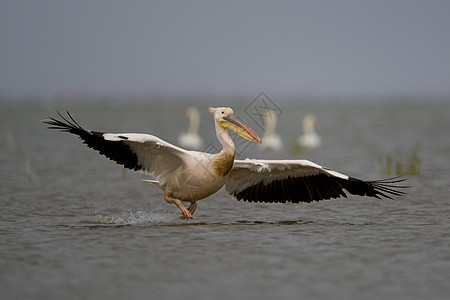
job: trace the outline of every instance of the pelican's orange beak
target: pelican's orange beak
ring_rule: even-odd
[[[226,128],[232,130],[238,134],[242,137],[250,141],[254,142],[258,142],[262,144],[262,140],[260,138],[253,130],[230,115],[224,117],[222,117],[221,122],[220,120],[219,124],[222,128]]]

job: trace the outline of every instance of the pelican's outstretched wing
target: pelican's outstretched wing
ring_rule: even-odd
[[[296,203],[317,201],[334,198],[347,197],[343,189],[347,190],[351,194],[378,198],[383,197],[391,199],[391,196],[399,196],[405,194],[400,189],[405,187],[396,184],[405,180],[396,178],[374,181],[363,181],[325,168],[307,160],[236,160],[226,183],[226,191],[237,199],[252,202],[291,202]]]
[[[118,134],[112,133],[105,133],[87,130],[81,127],[72,117],[68,111],[67,113],[70,120],[59,114],[63,121],[50,117],[42,122],[50,125],[49,129],[55,129],[71,133],[79,136],[87,146],[96,150],[101,154],[121,165],[126,168],[147,173],[155,177],[160,181],[164,181],[166,175],[183,164],[183,158],[189,155],[189,151],[183,149],[175,146],[149,134],[123,133]]]

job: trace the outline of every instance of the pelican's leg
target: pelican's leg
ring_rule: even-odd
[[[187,208],[188,210],[191,214],[192,215],[193,215],[196,209],[197,205],[197,203],[195,202],[191,202],[190,206]]]
[[[196,202],[191,202],[190,206],[186,209],[190,212],[191,216],[191,218],[193,218],[192,216],[194,213],[197,206]],[[179,217],[182,219],[188,219],[188,217],[187,217],[183,214],[183,215]]]
[[[179,218],[186,219],[192,219],[192,215],[191,213],[183,204],[179,199],[172,198],[167,195],[165,195],[164,198],[166,202],[177,205],[180,210],[182,211],[182,216]]]

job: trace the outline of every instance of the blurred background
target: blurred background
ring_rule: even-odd
[[[381,98],[447,98],[450,94],[450,20],[448,16],[450,5],[448,1],[259,1],[103,1],[58,1],[52,0],[30,1],[13,1],[5,0],[0,2],[0,99],[29,100],[46,99],[114,98],[125,101],[138,98],[147,101],[161,101],[161,97],[173,99],[235,99],[239,97],[251,98],[263,91],[280,101],[303,98],[352,99],[377,101]]]
[[[352,299],[449,299],[450,263],[450,210],[448,164],[450,153],[450,1],[306,1],[245,0],[241,1],[1,0],[0,7],[0,288],[5,299]],[[47,129],[41,120],[69,110],[82,127],[96,131],[149,133],[185,148],[216,152],[220,150],[208,106],[232,106],[236,116],[263,137],[262,146],[236,137],[237,158],[307,159],[347,175],[367,180],[398,176],[407,177],[408,195],[393,200],[352,197],[312,203],[277,205],[246,203],[230,199],[223,190],[200,202],[194,220],[178,220],[179,209],[166,203],[159,188],[140,182],[146,175],[126,170],[83,145],[77,137]]]

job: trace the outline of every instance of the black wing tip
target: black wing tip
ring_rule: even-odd
[[[78,124],[72,116],[69,111],[66,111],[67,116],[62,115],[60,112],[56,111],[57,115],[58,114],[62,120],[60,120],[50,116],[46,119],[42,120],[42,122],[48,125],[47,129],[54,129],[59,130],[65,132],[77,133],[82,132],[89,132]]]
[[[71,133],[79,136],[88,147],[98,151],[102,155],[103,155],[128,169],[138,171],[143,169],[142,165],[138,163],[138,158],[137,156],[128,145],[114,141],[105,140],[103,132],[87,130],[80,126],[71,115],[69,111],[66,111],[67,116],[63,115],[57,111],[57,113],[62,120],[57,119],[49,116],[48,119],[42,120],[42,122],[49,125],[48,128]],[[126,136],[121,136],[122,139],[126,140]]]
[[[399,197],[404,196],[408,193],[402,190],[412,187],[410,186],[400,184],[408,180],[408,178],[399,177],[394,177],[371,181],[365,181],[350,177],[347,181],[348,183],[343,187],[352,194],[377,198],[379,199],[384,198],[394,200],[393,196],[394,197]]]

